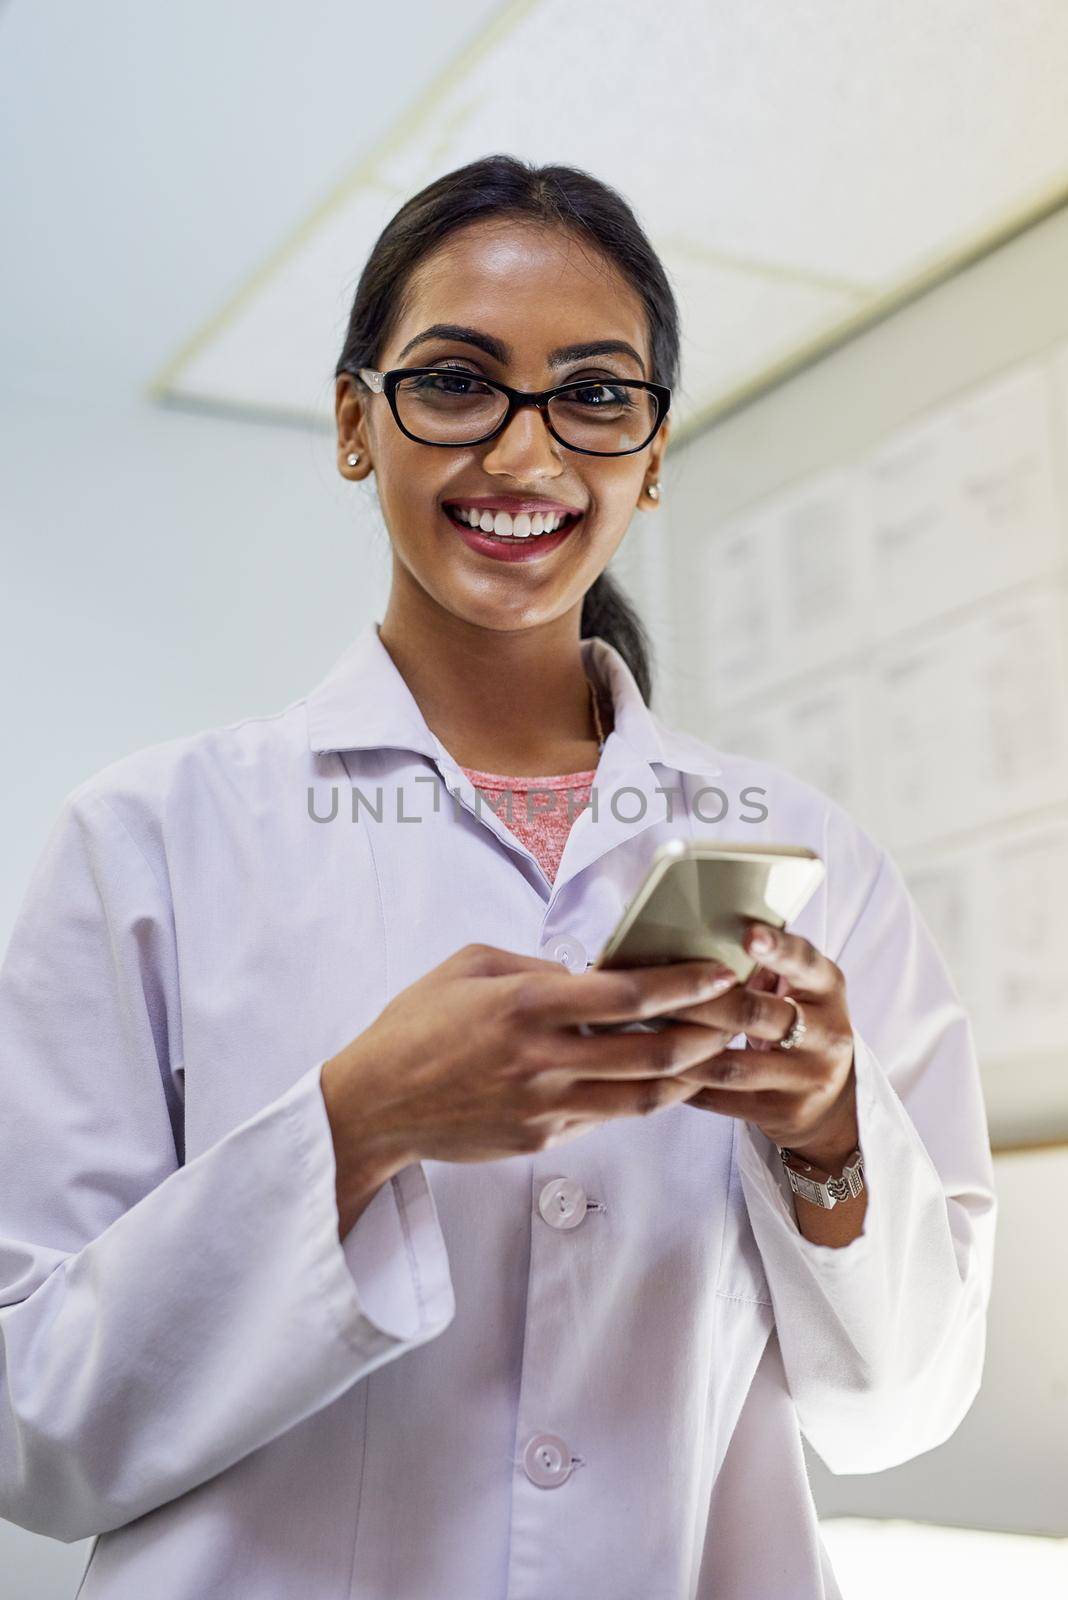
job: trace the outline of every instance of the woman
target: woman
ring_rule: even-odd
[[[311,693],[278,712],[149,747],[100,771],[68,795],[20,910],[0,988],[4,1068],[0,1512],[62,1541],[96,1535],[82,1600],[220,1596],[514,1600],[569,1594],[616,1600],[811,1600],[839,1594],[821,1544],[801,1447],[803,1433],[834,1472],[875,1472],[936,1446],[955,1430],[980,1385],[996,1204],[970,1022],[892,858],[828,797],[779,768],[713,749],[653,716],[643,630],[604,571],[636,510],[655,510],[678,354],[677,311],[662,267],[626,202],[587,173],[493,156],[441,178],[400,208],[360,278],[336,381],[339,471],[375,484],[394,553],[390,603]],[[789,930],[771,937],[747,986],[704,962],[618,973],[587,972],[662,839],[679,833],[801,842],[827,862],[826,883]],[[845,1197],[827,1210],[794,1189],[790,1171]]]

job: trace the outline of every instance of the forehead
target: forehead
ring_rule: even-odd
[[[648,359],[648,331],[643,302],[621,271],[592,245],[563,230],[516,219],[495,219],[470,225],[451,235],[415,269],[407,286],[402,312],[389,341],[395,350],[424,327],[440,320],[477,327],[502,337],[520,356],[537,355],[555,345],[597,337],[620,337],[628,340]]]

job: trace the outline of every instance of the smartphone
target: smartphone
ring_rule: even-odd
[[[748,925],[759,920],[780,929],[799,914],[823,879],[826,870],[820,856],[805,846],[674,838],[658,847],[647,874],[594,963],[594,969],[607,970],[687,960],[718,960],[734,971],[743,984],[759,963],[745,948],[743,940]],[[655,1021],[624,1025],[634,1029],[656,1031],[670,1023]],[[593,1031],[619,1028],[619,1024],[591,1025]]]

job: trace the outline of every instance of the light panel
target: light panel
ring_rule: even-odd
[[[494,151],[581,167],[617,186],[633,205],[665,263],[679,297],[684,333],[682,379],[675,397],[674,441],[760,389],[902,297],[1068,194],[1068,9],[1058,0],[939,0],[899,0],[893,8],[875,0],[749,0],[744,7],[713,0],[677,0],[654,16],[635,0],[522,0],[505,9],[417,103],[403,109],[390,135],[160,374],[152,389],[159,399],[329,427],[333,413],[333,371],[358,274],[380,230],[401,203],[434,177]]]

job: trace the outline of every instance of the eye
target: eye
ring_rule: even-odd
[[[447,395],[460,396],[488,392],[479,375],[467,368],[444,362],[436,371],[404,380],[405,387]]]
[[[574,393],[586,403],[593,404],[610,403],[614,400],[620,398],[619,390],[614,391],[610,385],[603,383],[589,384]]]
[[[569,404],[574,404],[583,409],[628,408],[634,405],[634,394],[625,385],[608,383],[598,380],[586,383],[571,389],[560,398]]]

